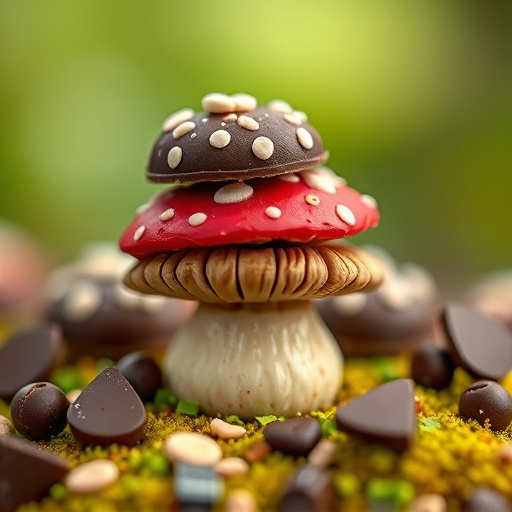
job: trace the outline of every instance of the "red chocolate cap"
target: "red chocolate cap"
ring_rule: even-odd
[[[176,251],[180,249],[240,244],[259,244],[278,240],[282,241],[306,243],[316,240],[331,240],[354,235],[378,224],[379,215],[374,199],[349,188],[344,181],[326,168],[318,168],[271,178],[229,183],[200,183],[184,187],[175,187],[155,197],[147,207],[143,208],[123,234],[120,244],[122,250],[140,259],[164,252]]]
[[[191,109],[184,109],[168,117],[164,123],[162,133],[152,149],[146,175],[149,181],[166,183],[181,182],[243,180],[258,177],[267,177],[313,167],[326,161],[327,155],[319,135],[313,127],[307,123],[305,115],[301,112],[295,111],[284,101],[274,101],[265,106],[258,106],[255,97],[243,94],[230,96],[214,93],[204,97],[202,101],[203,111],[195,114]]]

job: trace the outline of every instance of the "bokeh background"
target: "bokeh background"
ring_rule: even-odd
[[[0,217],[23,227],[47,248],[56,262],[71,260],[89,240],[116,240],[134,215],[135,208],[164,186],[146,183],[144,173],[148,153],[166,115],[187,106],[199,110],[201,97],[208,92],[248,92],[264,103],[279,97],[308,113],[310,122],[318,129],[330,154],[329,165],[354,187],[377,198],[382,216],[381,225],[353,241],[381,245],[400,261],[414,261],[429,268],[449,295],[479,275],[512,265],[512,2],[429,1],[261,0],[254,2],[231,0],[183,2],[156,0],[54,0],[49,2],[0,0]]]

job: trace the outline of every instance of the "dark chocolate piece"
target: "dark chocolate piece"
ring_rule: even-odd
[[[126,355],[118,361],[116,365],[118,370],[122,373],[140,397],[142,401],[148,401],[152,400],[158,388],[162,386],[162,373],[160,367],[153,357],[148,354],[139,351],[130,353]]]
[[[64,356],[64,346],[57,326],[44,325],[24,330],[13,335],[0,349],[0,398],[10,400],[20,388],[32,383],[49,380],[52,372],[58,365]]]
[[[38,383],[30,384],[22,388],[16,393],[11,402],[10,409],[11,416],[14,426],[18,432],[28,439],[33,440],[39,440],[48,439],[55,435],[59,434],[65,427],[67,423],[67,412],[69,405],[68,399],[62,390],[53,384],[46,382],[40,382]]]
[[[365,394],[352,400],[345,405],[340,407],[336,410],[335,417],[338,429],[349,434],[358,435],[370,442],[380,443],[397,450],[404,450],[412,447],[416,437],[417,425],[417,418],[416,405],[414,397],[414,382],[409,379],[398,379],[378,386]]]
[[[38,500],[44,496],[52,485],[59,482],[69,470],[67,462],[63,459],[42,449],[31,443],[12,436],[0,436],[0,510],[10,512],[14,510],[23,503]]]
[[[467,388],[462,394],[459,401],[459,414],[465,418],[475,420],[483,426],[488,419],[492,430],[505,430],[510,424],[512,420],[512,398],[509,392],[503,387],[494,381],[488,380],[482,380],[474,383]]]
[[[307,417],[300,417],[287,420],[283,422],[279,421],[275,421],[267,425],[263,432],[265,440],[275,449],[289,455],[298,456],[306,456],[316,445],[322,437],[322,430],[319,422],[313,418]]]
[[[441,318],[441,321],[452,356],[457,364],[463,367],[469,374],[478,379],[485,379],[498,380],[504,377],[512,367],[512,335],[503,324],[482,314],[473,308],[456,302],[452,302],[445,305]]]
[[[320,136],[311,125],[296,116],[289,118],[290,114],[275,111],[268,107],[260,106],[225,121],[227,113],[219,114],[197,113],[186,122],[194,124],[193,130],[181,136],[175,130],[162,133],[152,148],[146,176],[149,181],[162,183],[179,182],[242,180],[258,177],[268,177],[313,167],[326,161],[328,155],[324,150]],[[242,127],[240,118],[244,116],[250,118],[254,129]],[[286,120],[293,119],[294,123]]]
[[[437,346],[431,345],[426,345],[416,351],[413,355],[411,362],[411,377],[417,384],[438,390],[448,387],[452,381],[455,368],[456,367],[450,354],[447,350]]]
[[[482,487],[478,487],[474,491],[469,500],[463,505],[463,512],[512,512],[512,507],[506,498],[496,491],[492,489]]]
[[[109,367],[102,371],[82,392],[76,400],[69,408],[67,417],[73,436],[86,445],[108,445],[114,443],[132,445],[139,441],[144,435],[146,430],[147,416],[143,403],[133,388],[122,374],[114,367]]]
[[[324,469],[309,464],[297,470],[287,483],[279,503],[279,512],[334,512],[338,510],[338,502],[336,490],[331,475]]]

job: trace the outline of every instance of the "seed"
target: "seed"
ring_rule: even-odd
[[[218,130],[213,132],[209,139],[210,144],[214,147],[219,149],[224,147],[228,145],[231,140],[231,136],[229,132],[225,130]]]
[[[233,425],[226,422],[218,418],[214,418],[210,424],[212,433],[222,439],[238,439],[242,437],[246,432],[245,428],[239,425]]]
[[[82,494],[98,492],[113,484],[118,480],[120,472],[115,463],[108,459],[97,459],[82,464],[74,468],[67,476],[65,480],[65,485],[68,490],[72,492]]]
[[[165,440],[164,449],[166,455],[168,459],[174,462],[183,462],[187,464],[205,466],[213,466],[222,459],[222,451],[219,445],[211,438],[201,434],[193,432],[178,432],[169,435]]]
[[[261,160],[265,160],[269,159],[272,155],[274,151],[274,146],[273,142],[269,138],[262,136],[256,138],[253,142],[252,146],[252,150],[255,156]]]
[[[170,150],[168,154],[167,159],[168,164],[171,169],[175,169],[181,162],[183,153],[181,148],[177,146],[175,146]]]

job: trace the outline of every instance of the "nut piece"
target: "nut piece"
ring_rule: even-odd
[[[67,476],[65,480],[65,486],[70,492],[84,494],[98,492],[115,483],[119,479],[120,472],[116,464],[110,460],[106,459],[97,459],[82,464],[74,468]]]
[[[173,462],[181,462],[192,465],[207,466],[213,466],[222,459],[222,451],[219,445],[212,439],[204,435],[193,432],[178,432],[169,435],[165,441],[164,450],[168,459]]]
[[[245,428],[239,425],[233,425],[226,422],[218,418],[214,418],[210,424],[212,433],[222,439],[238,439],[242,437],[246,432]]]

